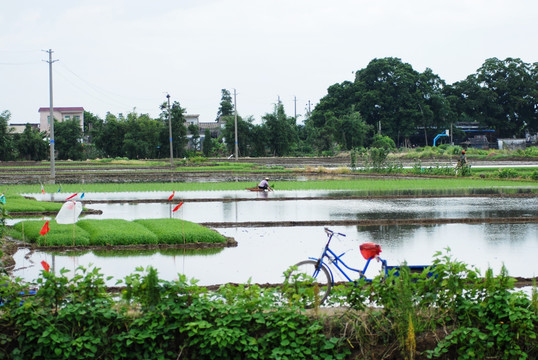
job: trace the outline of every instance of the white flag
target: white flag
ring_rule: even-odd
[[[79,216],[82,211],[82,203],[75,201],[66,201],[61,208],[56,217],[56,222],[59,224],[72,224],[77,222]]]

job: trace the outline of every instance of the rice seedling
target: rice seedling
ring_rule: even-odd
[[[90,236],[87,232],[75,224],[57,224],[54,220],[50,220],[49,225],[50,231],[42,236],[41,234],[45,221],[28,220],[17,223],[13,227],[13,229],[8,232],[10,236],[30,243],[34,243],[40,246],[73,246],[73,244],[80,246],[85,246],[90,245]]]
[[[164,244],[200,243],[223,243],[227,240],[222,235],[215,231],[204,227],[198,224],[178,219],[153,219],[151,220],[136,220],[133,222],[143,226],[156,235],[159,243]]]
[[[77,222],[77,225],[88,232],[90,236],[92,245],[99,245],[103,246],[110,245],[122,245],[145,244],[157,244],[157,236],[146,228],[136,223],[120,219],[115,219],[95,220],[81,220]]]
[[[49,221],[49,230],[45,235],[41,234],[45,221],[34,221],[28,220],[19,222],[9,229],[9,235],[14,238],[42,246],[104,246],[127,245],[170,244],[205,243],[226,243],[226,238],[217,232],[194,223],[177,219],[159,219],[130,221],[118,219],[92,220],[80,220],[75,224],[61,225],[52,220]]]

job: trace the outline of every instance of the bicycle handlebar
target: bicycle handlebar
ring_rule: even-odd
[[[335,235],[343,236],[345,237],[346,235],[342,233],[334,232],[335,231],[328,229],[330,228],[325,227],[324,230],[327,234],[331,234],[332,235],[337,234]]]

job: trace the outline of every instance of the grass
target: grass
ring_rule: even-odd
[[[7,191],[5,197],[6,195],[6,202],[4,205],[5,210],[9,212],[25,212],[27,211],[38,212],[59,211],[62,205],[63,204],[58,203],[46,202],[38,201],[34,199],[28,199],[12,191]]]
[[[45,235],[39,235],[45,221],[22,221],[14,225],[8,232],[13,238],[36,244],[40,246],[88,246],[106,246],[152,244],[214,243],[225,243],[226,239],[223,235],[194,223],[178,219],[158,219],[129,221],[118,219],[93,220],[80,220],[75,224],[63,225],[51,220],[49,224],[50,231]]]
[[[433,189],[470,189],[514,187],[533,188],[538,188],[538,182],[530,180],[513,180],[470,178],[419,178],[407,179],[385,178],[381,179],[363,178],[336,180],[286,181],[270,181],[276,191],[283,190],[383,190],[391,191],[398,190]],[[186,191],[218,191],[241,190],[258,185],[254,182],[218,182],[196,183],[143,183],[69,184],[62,185],[62,193],[101,192],[173,191],[179,192]],[[40,193],[40,185],[11,185],[6,193],[7,205],[11,202],[11,196],[22,193]],[[50,192],[58,190],[58,185],[45,185],[45,190]]]

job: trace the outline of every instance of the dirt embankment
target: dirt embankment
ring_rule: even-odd
[[[64,163],[55,167],[55,183],[115,183],[138,182],[172,182],[223,181],[257,181],[260,173],[210,172],[199,172],[194,165],[191,171],[178,172],[179,165],[173,170],[168,166],[157,166],[113,165],[106,163],[72,162]],[[323,157],[294,157],[240,158],[236,161],[242,163],[253,163],[268,167],[266,175],[271,175],[271,166],[285,167],[289,169],[302,168],[296,175],[307,176],[315,176],[318,172],[309,173],[307,168],[325,168],[348,167],[351,162],[349,155],[345,156]],[[50,169],[47,165],[36,162],[0,162],[0,185],[51,183]],[[488,165],[493,166],[520,165],[536,165],[538,161],[531,159],[506,158],[502,160],[481,161],[471,161],[474,166]],[[433,159],[421,159],[421,166],[454,165],[456,160],[443,158]],[[411,166],[415,164],[415,160],[397,159],[398,163]],[[230,162],[230,160],[223,158],[209,159],[209,163]],[[275,173],[277,177],[288,176],[280,173]],[[360,162],[357,166],[361,166]]]

